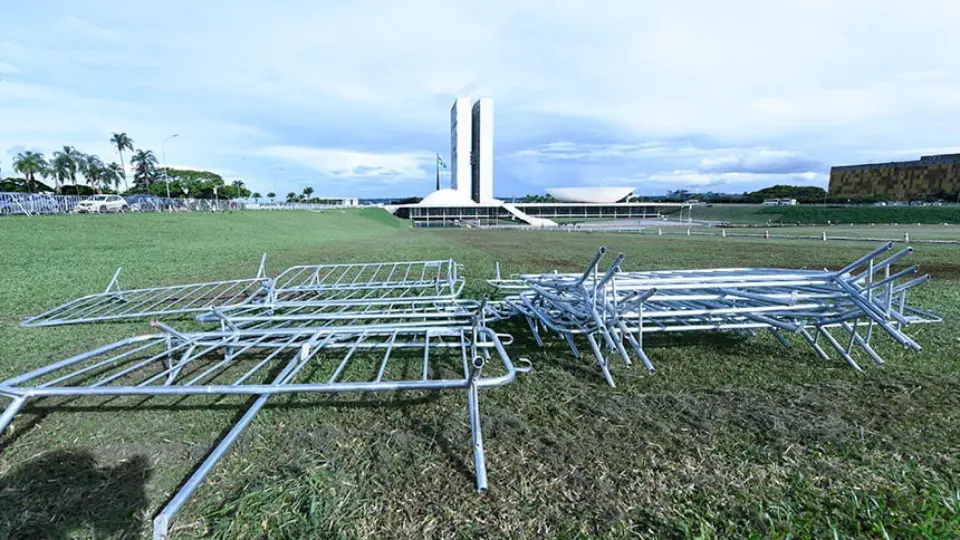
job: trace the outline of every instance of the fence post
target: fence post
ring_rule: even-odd
[[[910,241],[909,237],[909,233],[906,231],[904,231],[904,242],[908,242]]]
[[[691,235],[691,231],[690,228],[687,228],[686,231],[686,235],[689,236]]]
[[[658,228],[658,233],[656,234],[660,235],[664,234],[662,232],[662,228]]]
[[[823,231],[822,234],[822,241],[826,242],[827,240],[827,236],[826,231]]]
[[[726,237],[726,233],[725,229],[722,229],[721,232],[721,237]]]
[[[765,239],[769,239],[770,237],[769,230],[765,230],[764,237]]]

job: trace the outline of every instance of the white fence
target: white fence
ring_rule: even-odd
[[[262,203],[243,200],[175,198],[169,198],[146,195],[134,195],[123,198],[126,202],[126,210],[134,212],[185,211],[273,210],[296,210],[317,211],[332,208],[346,207],[339,205],[304,203],[282,203],[278,202]],[[80,201],[94,197],[90,196],[14,193],[0,193],[0,215],[36,215],[76,213]]]

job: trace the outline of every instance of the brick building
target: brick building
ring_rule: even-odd
[[[896,162],[841,166],[832,167],[830,172],[829,193],[836,196],[860,197],[882,195],[890,196],[897,200],[907,201],[924,196],[947,197],[956,197],[960,190],[960,154],[942,154],[944,155],[922,156],[919,160]]]

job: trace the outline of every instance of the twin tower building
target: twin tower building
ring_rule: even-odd
[[[455,100],[451,110],[451,146],[450,167],[452,179],[452,188],[468,199],[472,199],[476,203],[495,203],[493,196],[493,99],[484,97],[478,99],[471,105],[469,98],[460,97]]]

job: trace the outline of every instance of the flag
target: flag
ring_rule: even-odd
[[[442,158],[438,153],[436,156],[438,166],[444,169],[448,169]]]

